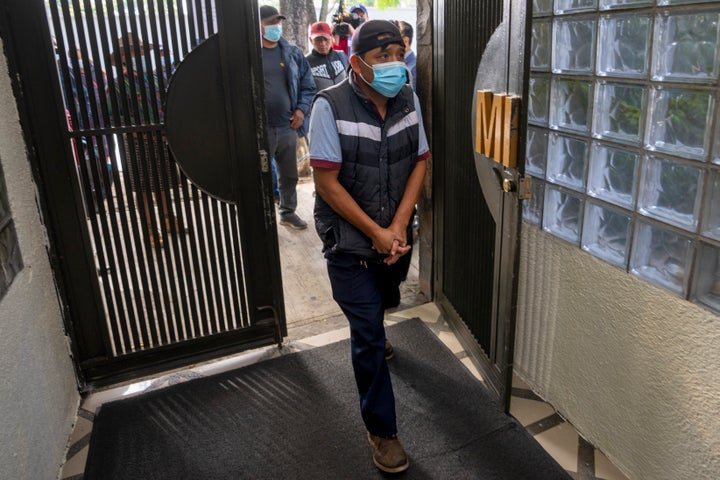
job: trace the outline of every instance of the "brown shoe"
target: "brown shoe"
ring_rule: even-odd
[[[373,449],[373,460],[376,467],[385,472],[390,473],[398,473],[407,470],[409,466],[409,461],[405,452],[401,444],[396,435],[390,438],[385,438],[374,435],[368,432],[368,440]]]
[[[389,341],[390,340],[386,340],[385,343],[385,359],[388,360],[392,359],[395,355],[393,346],[392,345]]]

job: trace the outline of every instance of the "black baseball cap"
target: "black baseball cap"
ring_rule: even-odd
[[[352,38],[352,54],[361,54],[378,47],[384,47],[393,43],[405,46],[399,29],[392,23],[386,20],[371,20],[362,24],[355,32]]]
[[[261,21],[271,21],[279,18],[284,20],[286,17],[279,14],[278,10],[274,7],[269,5],[264,5],[260,7],[260,15]]]

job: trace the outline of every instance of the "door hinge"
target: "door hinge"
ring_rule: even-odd
[[[527,200],[532,198],[531,187],[531,177],[527,176],[525,177],[520,177],[518,185],[518,195],[521,200]]]
[[[260,150],[259,152],[261,167],[261,172],[266,173],[270,170],[269,164],[269,160],[267,152],[264,150]]]

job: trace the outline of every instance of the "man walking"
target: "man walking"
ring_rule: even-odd
[[[405,48],[400,32],[395,25],[385,20],[367,21],[356,30],[352,43],[351,69],[345,81],[317,94],[310,120],[310,155],[316,187],[315,226],[322,241],[334,298],[348,319],[351,333],[351,357],[360,399],[361,413],[373,451],[373,462],[382,471],[393,473],[402,472],[409,467],[408,458],[397,436],[394,396],[387,361],[393,354],[392,346],[386,340],[383,322],[385,309],[399,304],[400,259],[410,254],[411,244],[410,224],[425,174],[425,161],[430,155],[422,123],[418,99],[407,82],[407,71],[403,60]]]
[[[306,57],[310,66],[312,74],[316,84],[317,92],[339,83],[346,78],[346,74],[345,70],[348,64],[347,58],[343,52],[332,49],[332,29],[328,23],[324,22],[316,22],[311,25],[310,34],[310,38],[313,49]]]
[[[297,138],[305,135],[303,124],[306,115],[309,111],[316,88],[308,63],[299,48],[290,44],[282,38],[282,22],[285,18],[272,6],[264,5],[260,9],[265,97],[270,155],[277,162],[278,178],[280,224],[295,229],[305,229],[308,225],[295,212],[297,205],[297,191],[298,173],[296,153]]]

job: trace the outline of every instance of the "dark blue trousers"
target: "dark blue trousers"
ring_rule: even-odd
[[[351,358],[360,399],[361,415],[368,431],[374,435],[389,437],[397,433],[395,403],[389,370],[384,356],[385,348],[384,311],[386,307],[396,306],[399,301],[400,268],[382,263],[365,262],[352,255],[342,254],[327,254],[328,272],[334,299],[341,308],[349,321],[351,337]]]

